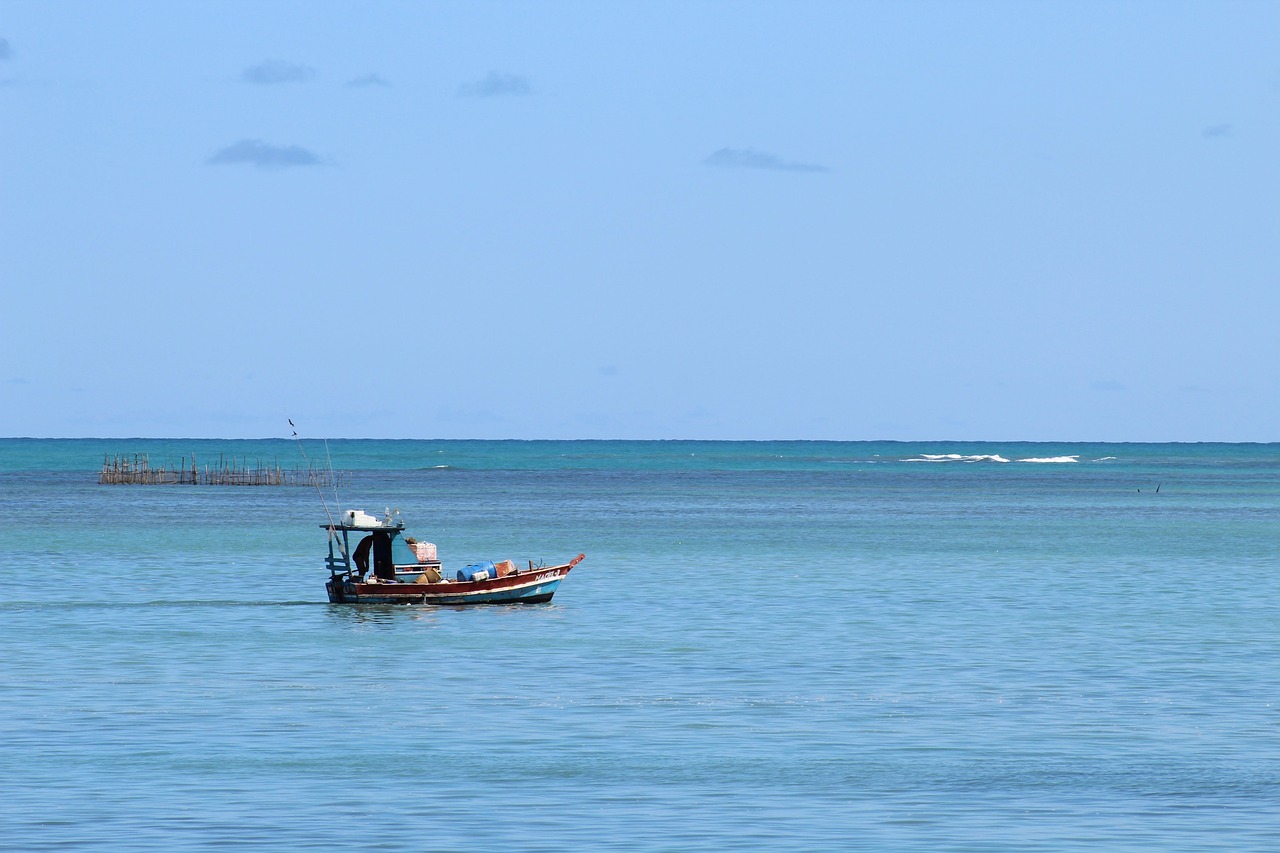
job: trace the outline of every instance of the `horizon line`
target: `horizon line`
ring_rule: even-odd
[[[1252,444],[1263,445],[1280,444],[1280,439],[1268,440],[1178,439],[1007,439],[971,438],[903,439],[880,438],[874,439],[786,438],[519,438],[515,437],[497,438],[462,437],[402,438],[337,436],[296,437],[287,436],[233,437],[205,436],[0,436],[0,441],[278,441],[410,441],[428,442],[451,441],[552,443],[559,442],[589,442],[612,443],[634,442],[737,443],[786,443],[965,444]]]

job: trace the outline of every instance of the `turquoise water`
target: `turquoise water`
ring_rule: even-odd
[[[399,508],[411,532],[438,544],[447,568],[484,558],[559,561],[587,552],[551,605],[466,610],[327,605],[322,502],[314,489],[96,485],[104,454],[147,452],[152,460],[229,456],[300,466],[299,448],[291,443],[136,440],[0,440],[0,572],[9,591],[0,608],[0,837],[9,849],[728,850],[1272,850],[1280,846],[1280,571],[1280,445],[334,441],[306,443],[306,454],[350,473],[339,497],[343,508]]]

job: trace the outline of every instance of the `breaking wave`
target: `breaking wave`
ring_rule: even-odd
[[[958,463],[1007,463],[1011,460],[998,454],[980,454],[970,455],[954,453],[948,454],[922,454],[918,456],[901,460],[905,462]],[[1022,463],[1053,464],[1076,463],[1080,461],[1079,455],[1068,455],[1064,456],[1019,458],[1011,461]]]

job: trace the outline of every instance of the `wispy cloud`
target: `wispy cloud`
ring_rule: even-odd
[[[348,87],[364,88],[367,87],[391,87],[391,83],[380,75],[376,73],[372,73],[347,81],[344,85]]]
[[[8,60],[12,57],[13,53],[11,46],[7,39],[0,38],[0,61]]]
[[[319,157],[308,149],[295,145],[281,146],[269,144],[257,139],[244,139],[219,150],[205,161],[207,165],[250,165],[264,169],[278,170],[298,166],[310,166],[319,165],[321,161]]]
[[[305,82],[315,78],[315,70],[305,65],[276,60],[268,60],[245,69],[242,76],[246,82],[256,85],[274,85],[288,83]]]
[[[709,166],[727,168],[817,173],[830,171],[827,167],[815,164],[787,161],[774,154],[748,149],[721,148],[704,159],[703,163]]]
[[[532,89],[528,78],[520,75],[505,73],[492,72],[482,80],[464,84],[457,90],[460,96],[481,98],[507,96],[524,96],[532,93]]]
[[[1201,131],[1204,138],[1223,138],[1233,136],[1233,128],[1231,124],[1220,124],[1206,127]]]

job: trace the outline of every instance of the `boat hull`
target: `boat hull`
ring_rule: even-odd
[[[523,571],[502,577],[478,581],[438,582],[434,583],[366,582],[334,575],[326,584],[329,601],[333,603],[456,605],[489,604],[532,604],[549,602],[563,579],[576,564],[577,560],[568,564]]]

